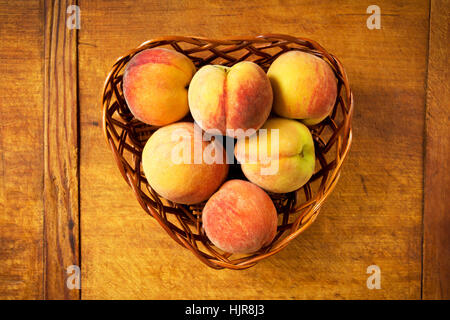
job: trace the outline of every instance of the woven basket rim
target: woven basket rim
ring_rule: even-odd
[[[219,39],[197,36],[172,36],[160,37],[148,40],[133,49],[126,55],[119,57],[113,65],[104,83],[102,99],[102,127],[104,135],[120,171],[123,177],[133,191],[138,201],[144,210],[156,219],[163,229],[178,243],[188,249],[204,263],[210,267],[218,269],[224,268],[237,269],[243,269],[253,266],[259,261],[280,251],[314,222],[323,204],[335,187],[340,176],[341,167],[349,152],[352,141],[352,132],[351,123],[354,107],[353,96],[345,70],[338,58],[328,52],[314,40],[282,34],[263,34],[255,36],[247,36],[227,37]],[[325,173],[330,181],[327,189],[320,194],[311,195],[310,200],[300,205],[297,209],[304,210],[303,217],[297,219],[296,225],[292,226],[295,230],[285,237],[273,242],[270,250],[230,261],[227,254],[223,255],[213,251],[211,255],[203,253],[189,237],[185,237],[174,231],[172,226],[160,215],[161,208],[156,208],[150,205],[142,198],[140,177],[136,172],[131,173],[130,165],[125,166],[120,143],[116,146],[114,139],[117,138],[109,130],[113,130],[109,113],[110,103],[113,95],[118,96],[114,81],[131,57],[150,46],[157,44],[164,45],[170,45],[174,43],[183,42],[199,46],[205,51],[212,47],[231,46],[247,42],[252,43],[271,43],[269,42],[284,41],[288,44],[292,43],[310,49],[312,53],[319,53],[332,66],[345,94],[346,99],[342,98],[343,93],[339,92],[334,109],[337,109],[340,102],[345,117],[330,139],[336,138],[331,147],[337,142],[341,146],[342,152],[337,151],[334,166]],[[331,170],[331,176],[327,176]],[[333,114],[338,111],[333,110]],[[334,123],[334,119],[329,120]],[[302,223],[305,218],[306,222]]]

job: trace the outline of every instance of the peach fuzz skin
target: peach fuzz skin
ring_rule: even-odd
[[[267,141],[259,138],[260,132],[249,138],[243,138],[238,140],[235,148],[235,154],[236,158],[241,164],[242,171],[249,180],[264,189],[276,193],[285,193],[295,191],[304,185],[311,177],[314,172],[315,166],[315,154],[312,136],[308,128],[303,124],[295,120],[280,118],[270,118],[260,130],[267,129]],[[279,137],[277,146],[272,145],[271,129],[278,129],[278,133]],[[270,167],[278,169],[270,174],[263,174],[261,169]],[[278,158],[275,153],[278,148]],[[250,154],[250,152],[256,152],[256,154]],[[267,155],[268,159],[263,158]]]
[[[201,202],[208,199],[219,187],[226,178],[228,171],[228,166],[226,162],[224,150],[220,144],[216,150],[220,150],[223,154],[218,154],[217,157],[222,157],[222,163],[215,163],[208,164],[203,161],[200,163],[194,163],[194,124],[190,122],[180,122],[160,128],[150,137],[145,146],[142,155],[142,164],[145,175],[149,184],[158,194],[171,201],[183,204],[192,204]],[[190,161],[184,161],[178,164],[178,160],[174,161],[173,155],[180,151],[180,160],[182,152],[180,146],[190,151]],[[218,141],[202,141],[202,151],[211,144],[218,144]]]
[[[294,119],[306,119],[309,124],[314,124],[319,122],[330,113],[335,103],[337,95],[337,79],[331,67],[322,59],[310,54],[299,51],[289,51],[279,56],[271,65],[267,73],[272,85],[274,96],[274,100],[273,109],[276,114],[283,117]]]
[[[182,54],[176,51],[162,48],[146,49],[134,56],[128,63],[124,72],[123,81],[123,93],[128,106],[133,115],[139,120],[148,124],[158,126],[162,126],[182,119],[189,111],[187,93],[187,88],[196,70],[195,66],[189,58]]]
[[[203,209],[202,220],[206,235],[215,246],[224,251],[230,253],[249,253],[254,252],[267,245],[274,239],[277,228],[277,213],[274,204],[268,195],[259,187],[249,182],[241,180],[229,180],[210,198]]]
[[[194,119],[203,130],[214,129],[219,130],[221,135],[227,135],[226,129],[230,129],[234,130],[241,129],[245,131],[249,129],[257,129],[262,126],[268,117],[272,108],[273,96],[272,90],[270,82],[265,73],[257,64],[247,61],[242,61],[231,67],[216,65],[207,65],[201,68],[194,76],[191,82],[188,93],[190,110]],[[232,133],[231,136],[236,137]]]

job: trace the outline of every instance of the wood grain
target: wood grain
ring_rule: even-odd
[[[43,125],[43,77],[42,73],[43,51],[43,3],[38,1],[0,1],[0,67],[2,78],[0,82],[0,240],[0,299],[43,299],[43,263],[42,254],[43,242],[42,235],[43,205],[42,201],[43,161],[43,139],[42,135]]]
[[[83,299],[142,298],[153,299],[229,298],[252,299],[418,299],[421,295],[422,204],[423,198],[423,143],[429,7],[427,1],[378,1],[382,14],[382,30],[369,30],[366,26],[366,5],[352,1],[319,2],[315,1],[246,1],[238,2],[218,1],[94,1],[79,1],[82,12],[82,28],[79,34],[79,58],[81,149],[80,154],[80,193],[83,269]],[[148,39],[170,34],[221,37],[260,33],[283,33],[313,38],[340,58],[347,70],[355,96],[354,143],[337,187],[313,225],[283,251],[252,268],[241,272],[209,269],[176,244],[140,208],[117,169],[102,135],[100,127],[100,98],[104,80],[116,58]],[[373,264],[379,265],[382,273],[381,290],[369,290],[366,286],[366,268]]]
[[[79,248],[79,222],[78,155],[77,84],[77,40],[76,29],[71,30],[66,27],[66,8],[74,1],[44,1],[45,13],[45,36],[44,93],[44,205],[45,212],[44,227],[44,256],[45,260],[44,289],[46,299],[80,299],[80,290],[69,290],[66,284],[67,275],[66,270],[71,265],[80,265]]]
[[[369,4],[350,1],[317,2],[313,1],[194,1],[80,1],[82,22],[78,45],[80,75],[77,74],[77,32],[65,28],[66,10],[74,1],[0,1],[0,66],[3,78],[0,84],[0,215],[0,299],[80,299],[81,292],[66,288],[66,266],[81,263],[79,221],[82,227],[83,298],[187,299],[191,298],[372,299],[449,299],[449,210],[448,57],[448,1],[439,0],[423,1],[378,1],[381,11],[382,30],[368,30],[366,9]],[[314,224],[282,252],[250,269],[241,272],[210,270],[172,241],[139,207],[119,173],[104,141],[100,127],[100,98],[103,81],[116,58],[147,39],[170,34],[224,37],[260,33],[285,33],[313,38],[339,57],[346,67],[355,96],[354,143],[337,187]],[[371,263],[380,266],[382,274],[381,290],[368,290],[366,269]],[[77,122],[78,101],[80,105],[80,129]],[[78,133],[81,139],[80,159],[78,155]],[[80,82],[80,95],[77,99],[77,78]]]
[[[449,75],[450,11],[450,5],[449,1],[433,0],[431,4],[427,94],[426,121],[426,148],[425,167],[424,228],[423,265],[423,299],[450,299],[450,201],[450,161],[449,104],[450,100],[449,83],[450,79]]]

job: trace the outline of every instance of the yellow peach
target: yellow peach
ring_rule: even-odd
[[[271,65],[267,73],[272,85],[274,96],[274,101],[273,108],[274,112],[280,116],[293,119],[311,119],[315,122],[329,114],[335,103],[337,95],[337,79],[331,67],[322,59],[311,54],[300,51],[293,50],[280,55]]]
[[[226,162],[224,149],[218,141],[202,141],[200,128],[194,129],[194,123],[188,122],[179,122],[160,128],[150,137],[145,146],[142,155],[142,164],[146,179],[150,185],[158,194],[171,201],[183,204],[192,204],[201,202],[209,198],[219,187],[227,176],[228,168]],[[199,130],[200,140],[196,140],[195,130]],[[210,155],[212,159],[207,160],[204,155]],[[197,151],[195,143],[199,144]],[[209,153],[204,150],[209,150]]]
[[[303,124],[295,120],[280,118],[271,118],[258,130],[257,134],[250,137],[238,139],[235,149],[235,154],[236,158],[241,164],[242,171],[249,180],[264,189],[276,193],[285,193],[294,191],[298,189],[308,182],[314,172],[315,166],[315,154],[312,136],[308,128]]]
[[[192,61],[186,56],[179,52],[163,48],[155,48],[142,51],[133,57],[128,63],[124,72],[123,81],[123,91],[125,99],[130,110],[135,117],[141,121],[151,125],[162,126],[182,119],[189,111],[187,94],[188,90],[188,86],[196,70]]]

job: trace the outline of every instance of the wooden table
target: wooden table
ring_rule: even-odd
[[[449,1],[272,1],[87,1],[10,1],[0,0],[0,60],[1,72],[0,155],[0,299],[110,299],[114,298],[163,299],[450,299],[449,140]],[[217,38],[236,35],[255,35],[263,33],[285,33],[314,39],[340,58],[346,68],[355,97],[354,142],[339,182],[314,224],[280,253],[245,271],[213,270],[206,267],[187,250],[181,248],[141,209],[118,171],[102,134],[100,98],[105,77],[116,59],[145,40],[164,35],[197,35]],[[66,26],[68,5],[78,5],[81,10],[81,29],[70,29]],[[81,265],[81,290],[66,287],[69,265]],[[381,289],[368,289],[367,267],[376,264],[381,271]],[[366,22],[371,14],[366,11],[372,3],[381,9],[381,29],[369,29]]]

